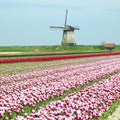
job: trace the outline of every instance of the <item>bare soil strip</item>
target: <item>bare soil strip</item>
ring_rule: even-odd
[[[107,120],[120,120],[120,105],[113,113],[113,114],[109,116]]]

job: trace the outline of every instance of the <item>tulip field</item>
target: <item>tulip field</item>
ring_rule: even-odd
[[[114,112],[115,108],[117,108],[120,104],[120,55],[116,55],[112,56],[99,56],[87,58],[82,58],[57,60],[44,62],[31,62],[8,64],[1,64],[0,67],[0,120],[95,120],[102,119],[106,120],[107,117]]]

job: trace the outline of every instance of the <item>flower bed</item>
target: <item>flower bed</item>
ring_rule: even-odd
[[[45,71],[29,73],[21,75],[22,74],[9,77],[5,77],[0,80],[1,84],[0,91],[0,99],[1,97],[0,106],[0,110],[1,118],[3,117],[5,112],[7,112],[10,116],[12,111],[16,112],[24,112],[23,107],[27,105],[33,107],[38,103],[42,101],[45,101],[56,96],[60,96],[61,95],[72,88],[76,89],[76,88],[87,84],[92,81],[96,81],[98,79],[105,77],[106,75],[110,75],[116,73],[120,71],[120,63],[119,58],[114,58],[116,59],[108,60],[104,60],[97,62],[87,64],[83,65],[77,65],[60,68],[51,70],[45,70]]]
[[[11,76],[17,74],[21,74],[35,71],[42,70],[57,68],[63,67],[64,66],[75,65],[84,64],[91,63],[102,60],[112,59],[119,58],[120,56],[116,55],[118,56],[109,56],[105,57],[107,56],[99,57],[94,57],[94,60],[92,57],[88,58],[71,59],[67,60],[50,61],[46,62],[26,62],[22,63],[6,64],[1,64],[0,67],[0,77],[5,76]]]
[[[104,112],[108,110],[109,106],[110,106],[116,101],[120,98],[120,73],[119,75],[115,75],[108,79],[108,80],[97,83],[99,84],[94,84],[94,85],[87,88],[78,93],[74,93],[69,95],[70,96],[60,101],[53,102],[46,106],[46,108],[40,108],[36,114],[34,110],[33,113],[24,117],[17,117],[16,120],[37,120],[35,119],[44,120],[42,119],[47,120],[87,120],[98,119]]]
[[[76,70],[77,69],[82,72],[83,71],[85,71],[87,74],[87,70],[88,72],[90,68],[90,71],[93,70],[101,69],[107,66],[111,67],[109,66],[111,64],[115,66],[116,66],[117,63],[119,66],[119,58],[115,58],[117,59],[107,60],[105,60],[97,62],[87,64],[83,65],[76,65],[64,67],[50,70],[46,70],[40,71],[31,72],[23,74],[19,74],[8,77],[0,77],[0,84],[11,83],[9,82],[13,83],[21,80],[24,80],[36,78],[43,76],[44,78],[46,78],[44,77],[48,75],[48,77],[45,79],[50,79],[50,78],[54,79],[51,77],[55,75],[55,77],[58,76],[60,76],[62,72],[64,74],[61,77],[61,78],[67,75],[67,72],[73,76],[74,76],[74,74],[73,70]],[[109,69],[113,70],[111,68]],[[49,75],[52,75],[52,76],[51,76]]]

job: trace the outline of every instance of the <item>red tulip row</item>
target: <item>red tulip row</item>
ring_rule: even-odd
[[[16,63],[21,62],[38,62],[42,61],[42,62],[46,61],[61,60],[70,59],[83,58],[90,57],[105,56],[116,55],[120,55],[120,52],[116,52],[112,53],[106,53],[92,54],[86,54],[78,55],[74,55],[70,56],[72,55],[66,56],[56,56],[48,57],[34,58],[24,58],[12,59],[0,60],[0,64]]]
[[[107,60],[105,60],[97,62],[84,65],[78,65],[60,68],[59,69],[47,70],[43,71],[45,72],[34,72],[30,74],[20,75],[12,77],[3,80],[7,82],[8,82],[12,80],[13,79],[12,83],[3,85],[0,88],[0,113],[1,117],[3,117],[5,112],[8,112],[6,113],[11,114],[11,111],[13,111],[17,112],[22,111],[24,106],[28,105],[30,106],[34,106],[38,103],[42,101],[45,101],[56,96],[60,96],[61,95],[65,92],[72,88],[77,88],[78,86],[82,86],[92,81],[94,81],[107,75],[109,75],[120,71],[120,63],[119,58],[115,58],[117,59]]]
[[[19,116],[15,119],[18,120],[88,120],[97,119],[106,111],[107,111],[109,106],[110,106],[116,101],[120,98],[120,73],[119,75],[115,75],[108,79],[108,80],[100,82],[89,87],[85,89],[78,93],[73,93],[66,98],[60,101],[53,102],[46,106],[46,108],[41,108],[41,106],[36,114],[34,110],[30,115],[27,115],[24,117]]]

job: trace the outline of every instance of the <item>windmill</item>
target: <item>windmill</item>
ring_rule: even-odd
[[[72,46],[76,45],[75,37],[74,34],[74,30],[79,30],[79,28],[78,27],[74,27],[70,25],[67,25],[67,20],[68,10],[66,10],[65,19],[64,27],[54,26],[50,26],[50,28],[62,29],[63,31],[62,44],[63,45],[67,45]]]

